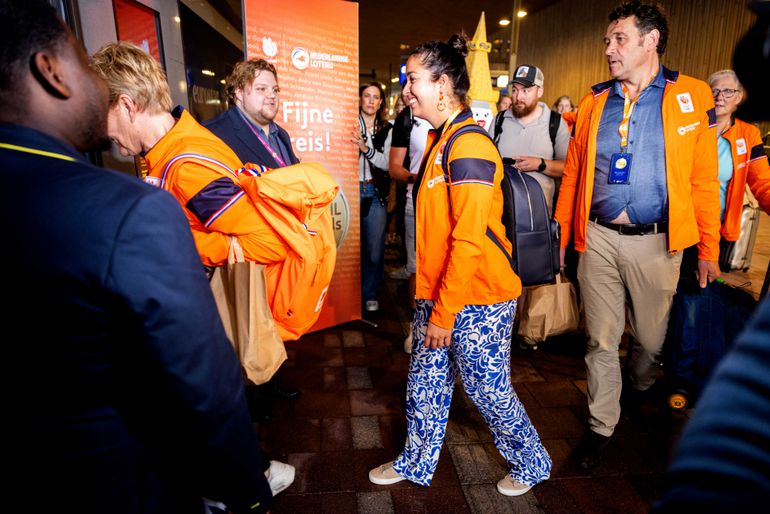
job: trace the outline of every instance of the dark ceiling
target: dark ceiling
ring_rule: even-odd
[[[408,45],[412,48],[421,43],[435,39],[446,40],[454,33],[465,31],[470,37],[475,32],[481,13],[485,12],[487,34],[490,41],[495,37],[506,38],[510,37],[510,27],[502,28],[497,22],[504,17],[512,17],[514,0],[360,0],[359,5],[360,73],[370,75],[374,69],[378,80],[385,82],[398,73],[402,55],[410,51],[401,50],[400,45]],[[207,0],[236,28],[242,27],[240,0]],[[521,0],[522,9],[533,14],[558,0]]]
[[[510,24],[506,29],[497,24],[502,17],[511,18],[514,1],[486,0],[391,0],[386,2],[373,0],[361,0],[359,4],[360,35],[360,70],[362,74],[370,74],[374,69],[378,79],[383,82],[397,74],[401,58],[400,44],[408,45],[412,48],[421,43],[432,40],[447,40],[452,34],[464,31],[472,38],[477,26],[481,13],[485,12],[487,37],[489,42],[496,36],[510,38]],[[522,0],[522,9],[530,13],[543,9],[558,0]]]

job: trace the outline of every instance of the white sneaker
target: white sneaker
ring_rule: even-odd
[[[366,311],[371,312],[378,311],[379,307],[378,301],[376,300],[369,300],[365,302],[365,305]]]
[[[290,486],[293,482],[295,478],[295,468],[288,464],[277,461],[271,460],[268,472],[267,479],[273,496],[275,496]]]
[[[509,476],[511,475],[507,475],[497,483],[497,488],[498,492],[506,496],[519,496],[528,492],[532,487],[518,482]]]
[[[369,480],[373,483],[379,485],[390,485],[405,480],[405,478],[396,472],[393,468],[394,461],[392,461],[372,469],[369,473]]]
[[[412,350],[413,336],[413,324],[410,322],[408,335],[404,341],[403,346],[405,353],[410,354],[411,354]]]

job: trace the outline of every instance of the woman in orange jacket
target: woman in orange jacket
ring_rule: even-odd
[[[512,248],[501,220],[503,205],[501,183],[503,172],[501,159],[488,134],[464,133],[448,149],[447,142],[461,127],[475,124],[465,98],[470,85],[464,58],[467,54],[466,40],[456,34],[446,43],[434,41],[417,47],[407,61],[407,83],[403,93],[415,115],[426,120],[435,129],[428,132],[427,150],[414,189],[416,236],[416,308],[413,324],[413,344],[407,387],[407,443],[396,460],[370,470],[369,480],[383,486],[405,480],[426,486],[430,485],[443,442],[455,379],[459,373],[465,390],[482,413],[492,433],[497,448],[509,464],[509,473],[497,483],[499,493],[509,496],[521,495],[549,477],[552,462],[512,387],[510,377],[510,354],[512,321],[521,284],[507,260]]]
[[[708,79],[714,98],[717,123],[718,143],[720,195],[721,207],[721,235],[725,241],[737,241],[741,234],[741,216],[746,184],[765,212],[770,212],[770,166],[764,150],[760,132],[757,127],[734,117],[735,112],[744,99],[744,90],[733,70],[723,70],[713,73]]]

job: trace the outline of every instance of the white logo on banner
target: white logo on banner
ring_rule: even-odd
[[[292,51],[291,58],[292,63],[297,69],[302,70],[307,69],[309,65],[310,61],[310,57],[308,51],[301,47],[297,47]]]
[[[262,45],[263,53],[268,57],[275,57],[278,51],[278,47],[277,43],[273,41],[271,37],[262,37]]]

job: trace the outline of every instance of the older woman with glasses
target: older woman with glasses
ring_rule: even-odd
[[[770,167],[764,149],[759,129],[755,126],[737,119],[734,115],[738,107],[745,98],[744,90],[733,70],[723,70],[714,73],[707,79],[714,96],[717,123],[719,164],[718,175],[720,186],[721,216],[721,234],[724,241],[736,241],[741,235],[741,216],[744,199],[744,191],[747,184],[765,212],[770,212]]]

